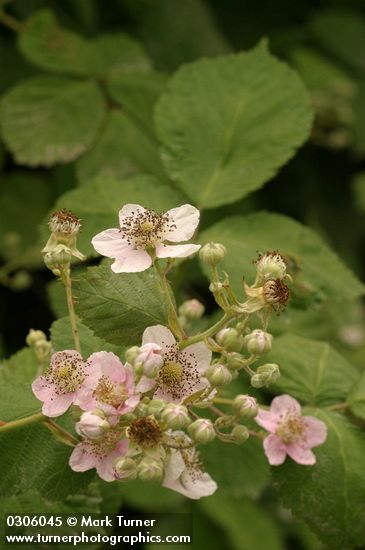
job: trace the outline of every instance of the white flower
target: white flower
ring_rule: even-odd
[[[170,210],[165,213],[156,213],[137,204],[127,204],[119,211],[119,228],[108,229],[98,234],[91,240],[96,251],[103,255],[114,259],[111,269],[116,273],[127,272],[137,272],[144,271],[152,265],[152,258],[150,252],[154,252],[157,258],[187,257],[196,252],[200,249],[200,245],[191,244],[179,245],[170,245],[169,243],[176,243],[191,239],[199,222],[199,211],[194,207],[188,204]]]
[[[197,451],[194,447],[189,449],[179,450],[171,449],[171,453],[166,463],[163,485],[165,487],[178,492],[191,499],[196,499],[213,494],[217,490],[217,485],[210,475],[202,470],[202,465]]]
[[[154,398],[161,399],[167,402],[181,403],[187,397],[209,386],[208,380],[203,376],[211,363],[212,353],[204,343],[197,343],[180,350],[178,345],[173,335],[169,329],[161,325],[156,325],[145,329],[143,336],[143,345],[150,343],[158,344],[161,348],[161,355],[163,358],[163,363],[160,368],[156,381],[143,377],[137,386],[137,391],[145,392],[155,387]]]

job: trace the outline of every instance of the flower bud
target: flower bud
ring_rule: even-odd
[[[43,331],[39,330],[30,329],[30,330],[26,338],[26,343],[29,347],[33,347],[38,342],[43,341],[47,341],[46,335]]]
[[[251,377],[251,385],[256,388],[261,388],[265,386],[276,383],[276,382],[280,376],[279,366],[275,364],[266,364],[257,368],[256,374]]]
[[[15,275],[11,278],[10,283],[11,289],[15,291],[23,291],[27,289],[31,286],[32,283],[32,279],[31,274],[24,270],[21,270],[14,274]]]
[[[224,365],[220,364],[215,364],[210,366],[207,370],[205,374],[206,377],[210,382],[212,386],[219,386],[227,384],[232,381],[232,375],[228,368]]]
[[[138,355],[140,351],[140,348],[137,346],[132,346],[132,347],[126,350],[125,355],[126,362],[133,366],[134,366],[135,360]]]
[[[239,445],[240,444],[244,443],[249,437],[249,431],[247,427],[243,425],[236,425],[233,429],[231,433],[231,438],[233,442]]]
[[[44,256],[44,263],[50,270],[54,272],[55,270],[59,271],[60,266],[68,266],[71,261],[72,253],[70,249],[66,246],[62,244],[57,244],[52,250],[45,253]]]
[[[77,433],[81,436],[92,440],[96,440],[100,439],[103,435],[110,427],[110,425],[106,419],[104,414],[100,409],[96,409],[93,411],[88,411],[83,413],[80,418],[79,422],[75,425],[75,429]]]
[[[157,375],[159,370],[163,364],[164,360],[161,354],[161,347],[154,343],[147,343],[140,348],[134,364],[137,372],[141,372],[146,376],[150,378],[155,378]]]
[[[224,258],[227,252],[225,246],[221,244],[211,242],[204,245],[200,250],[199,255],[201,260],[205,263],[213,267],[217,266]]]
[[[278,279],[282,280],[285,276],[287,267],[286,263],[284,259],[278,252],[274,251],[275,252],[268,252],[265,254],[260,256],[256,262],[256,266],[258,279],[262,282],[271,279]]]
[[[53,214],[49,222],[49,227],[51,231],[51,235],[42,251],[45,256],[50,253],[54,252],[57,247],[61,245],[68,249],[71,255],[81,260],[85,260],[85,256],[76,248],[76,243],[77,235],[81,227],[80,219],[74,214],[64,209],[65,210],[58,211]],[[49,256],[45,260],[47,267],[51,260]],[[54,269],[51,266],[50,269]]]
[[[163,475],[164,470],[162,461],[156,459],[151,457],[145,456],[139,464],[137,468],[138,477],[144,481],[152,481],[156,480],[157,481],[161,479]]]
[[[244,338],[244,343],[248,351],[253,355],[258,355],[269,352],[272,348],[273,336],[268,333],[258,329],[256,329],[246,336]]]
[[[161,414],[161,420],[166,423],[166,427],[173,429],[179,429],[187,425],[191,422],[187,408],[183,405],[173,404],[175,403],[169,403],[164,409]]]
[[[244,417],[252,417],[252,418],[256,416],[258,411],[258,405],[255,398],[251,396],[247,395],[237,395],[233,402],[232,407],[236,415]]]
[[[204,314],[205,308],[203,304],[199,301],[195,299],[192,299],[187,301],[180,305],[178,312],[180,316],[182,316],[188,320],[196,320],[201,318]]]
[[[225,328],[218,332],[216,336],[216,339],[219,345],[223,347],[228,351],[233,351],[238,352],[242,349],[243,345],[243,337],[239,334],[237,330],[233,328]]]
[[[117,479],[123,481],[129,481],[133,480],[137,478],[137,467],[136,463],[133,459],[129,458],[124,458],[124,457],[116,460],[114,467],[116,476]]]
[[[191,436],[194,441],[201,444],[205,444],[211,442],[215,437],[215,431],[214,426],[211,420],[202,418],[194,421],[188,428],[189,435]]]
[[[154,415],[155,417],[160,415],[160,414],[164,409],[166,405],[166,404],[163,400],[159,399],[152,399],[148,405],[148,409],[147,411],[148,415]]]
[[[46,340],[40,340],[35,343],[34,347],[35,353],[40,362],[42,363],[51,355],[52,349],[52,343]]]
[[[227,366],[230,370],[235,372],[242,368],[243,357],[240,353],[232,352],[227,355]]]

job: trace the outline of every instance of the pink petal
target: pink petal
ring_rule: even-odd
[[[80,442],[74,449],[70,457],[69,462],[70,467],[75,471],[82,472],[86,471],[95,467],[97,462],[97,458],[93,454],[86,452],[86,445]]]
[[[303,465],[312,465],[316,463],[316,458],[313,452],[309,449],[302,446],[299,441],[288,445],[286,447],[288,455],[296,462]]]
[[[97,472],[101,479],[108,482],[114,481],[115,477],[114,464],[116,460],[121,454],[116,450],[110,453],[104,457],[97,463],[96,468]]]
[[[85,411],[89,411],[97,407],[97,402],[93,394],[94,389],[87,387],[82,387],[77,393],[76,398],[75,396],[74,404],[78,406]]]
[[[102,375],[106,376],[116,383],[120,383],[124,381],[125,377],[124,366],[118,357],[112,352],[100,351],[92,354],[89,359],[90,363],[97,366],[100,370]]]
[[[121,233],[119,229],[115,228],[105,230],[93,237],[91,242],[95,249],[98,253],[111,258],[122,258],[126,255],[126,251],[131,248],[129,244],[124,240]]]
[[[270,465],[281,465],[285,461],[287,450],[286,446],[279,437],[274,434],[270,434],[263,442],[264,449]]]
[[[210,365],[212,358],[212,351],[207,347],[205,343],[201,342],[200,343],[194,344],[185,348],[180,354],[189,361],[189,357],[192,356],[193,360],[196,359],[197,363],[197,367],[200,373],[204,373]]]
[[[168,211],[166,213],[176,226],[176,228],[171,229],[167,235],[166,239],[172,242],[177,242],[189,240],[192,237],[199,222],[200,212],[193,205],[186,204]]]
[[[161,243],[156,245],[156,256],[159,258],[168,258],[187,257],[197,252],[201,247],[201,245],[190,244],[180,245],[166,245]]]
[[[125,250],[123,258],[117,258],[115,262],[111,266],[112,271],[116,273],[123,273],[140,272],[145,270],[149,268],[152,264],[152,260],[149,254],[144,250],[135,250],[131,248]]]
[[[285,394],[275,397],[271,403],[270,411],[281,419],[288,413],[296,415],[301,415],[301,407],[299,402],[295,399],[289,395]]]
[[[156,384],[156,380],[148,378],[149,377],[144,376],[143,375],[135,388],[137,392],[144,393],[149,391],[153,388],[154,388]]]
[[[278,416],[270,411],[266,411],[260,408],[259,411],[254,420],[262,427],[269,432],[274,433],[276,432],[278,426],[279,420]]]
[[[32,385],[32,389],[34,394],[40,401],[44,401],[48,400],[54,396],[55,394],[54,390],[54,386],[49,384],[45,378],[41,375],[33,381]]]
[[[146,210],[143,206],[136,204],[125,204],[119,212],[119,223],[121,227],[124,224],[125,218],[132,216],[139,215],[137,214],[146,212]]]
[[[157,344],[164,350],[168,346],[175,345],[176,341],[171,331],[166,327],[162,325],[154,325],[154,326],[146,328],[144,332],[142,341],[143,345],[149,343],[153,343]]]
[[[305,423],[306,427],[305,436],[305,446],[310,448],[311,447],[315,447],[319,445],[323,444],[326,439],[327,435],[327,427],[325,423],[318,419],[314,417],[310,416],[303,416],[302,419]]]
[[[54,417],[59,416],[65,413],[72,404],[74,400],[75,396],[75,392],[70,393],[57,395],[56,393],[50,400],[44,402],[42,409],[43,415],[50,417]]]

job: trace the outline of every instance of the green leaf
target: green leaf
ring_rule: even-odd
[[[107,177],[124,178],[141,172],[155,174],[165,180],[166,176],[158,154],[157,142],[126,114],[115,109],[108,116],[107,122],[95,146],[77,161],[77,175],[80,182],[85,184],[97,177]]]
[[[274,349],[268,357],[268,361],[278,363],[281,375],[276,385],[281,392],[288,393],[304,403],[323,407],[345,401],[352,386],[359,377],[359,372],[341,355],[327,343],[308,339],[292,334],[285,334],[274,341]]]
[[[77,324],[78,327],[82,354],[85,359],[89,357],[93,353],[99,351],[111,351],[122,358],[124,350],[121,346],[112,345],[94,335],[94,333],[78,319]],[[56,351],[61,351],[67,349],[74,349],[75,346],[68,317],[64,317],[53,322],[51,328],[51,338],[53,349]]]
[[[278,484],[284,505],[290,508],[297,517],[305,521],[323,542],[332,550],[349,550],[362,545],[365,539],[365,471],[364,466],[365,444],[365,437],[364,433],[339,414],[317,411],[316,415],[328,425],[328,437],[325,444],[315,449],[317,461],[315,465],[308,467],[297,464],[287,459],[283,466],[273,468],[274,481]]]
[[[82,220],[83,225],[82,230],[78,237],[78,247],[85,254],[96,254],[90,242],[92,237],[105,229],[118,226],[118,212],[125,203],[137,203],[149,208],[159,211],[164,211],[184,203],[185,199],[181,193],[162,183],[152,176],[145,176],[141,175],[126,179],[118,179],[111,177],[101,177],[97,178],[81,188],[66,193],[56,202],[55,209],[67,208],[75,212]],[[47,238],[47,229],[44,225],[44,237]]]
[[[278,169],[292,157],[295,151],[307,138],[312,120],[312,113],[305,88],[295,73],[285,64],[269,54],[266,48],[261,45],[251,51],[210,60],[201,60],[179,69],[169,82],[167,90],[161,97],[156,107],[155,116],[158,135],[163,145],[163,158],[168,175],[184,190],[194,203],[203,208],[211,208],[238,200],[261,186],[276,173]]]
[[[40,412],[41,406],[40,402],[33,394],[30,384],[1,383],[0,392],[0,420],[3,421],[8,422],[12,420],[16,420]]]
[[[353,301],[364,293],[364,286],[340,260],[314,231],[283,215],[263,212],[259,212],[242,217],[233,217],[224,219],[202,233],[200,241],[206,242],[213,241],[222,243],[227,247],[228,253],[222,265],[224,270],[228,272],[233,289],[242,296],[242,281],[243,275],[250,285],[255,276],[255,267],[251,261],[257,257],[257,250],[264,252],[268,250],[279,250],[291,265],[295,265],[295,278],[294,291],[302,290],[337,304]]]
[[[12,384],[18,383],[22,384],[27,383],[31,383],[36,377],[38,368],[35,353],[33,349],[25,347],[0,364],[0,385],[11,382]]]
[[[251,440],[243,445],[228,445],[218,441],[213,442],[200,448],[200,452],[203,459],[205,469],[209,472],[213,479],[218,483],[220,496],[229,495],[233,497],[249,496],[253,498],[257,498],[268,483],[269,479],[269,466],[262,450],[262,444],[255,440]]]
[[[352,413],[359,418],[365,421],[365,371],[359,380],[355,383],[350,392],[346,401],[350,404],[349,408]]]
[[[222,495],[219,491],[213,495],[200,501],[199,506],[208,516],[224,529],[228,536],[234,549],[239,550],[282,550],[283,544],[278,527],[264,509],[246,497],[234,498],[230,496]]]
[[[78,157],[92,145],[105,115],[102,93],[95,83],[87,81],[81,81],[59,76],[38,76],[20,83],[3,96],[0,107],[2,135],[5,143],[12,153],[18,163],[33,166],[50,166],[57,163],[68,162]]]
[[[159,512],[165,511],[168,512],[174,511],[174,508],[180,507],[184,497],[180,494],[172,491],[163,487],[158,483],[149,482],[147,483],[139,480],[135,480],[126,484],[119,484],[118,490],[127,504],[131,507],[144,512],[148,511]]]
[[[151,269],[141,273],[125,274],[116,274],[112,272],[109,265],[100,265],[100,266],[88,269],[86,273],[75,285],[74,290],[77,301],[77,312],[83,323],[94,331],[96,335],[113,344],[131,346],[139,343],[143,332],[146,327],[158,324],[167,325],[167,308],[162,296],[160,288]]]
[[[27,20],[24,30],[19,35],[19,48],[23,55],[31,62],[40,68],[60,73],[78,76],[100,76],[114,72],[145,71],[150,69],[150,61],[139,44],[128,36],[121,34],[101,36],[92,41],[59,26],[53,12],[46,8],[35,13]]]

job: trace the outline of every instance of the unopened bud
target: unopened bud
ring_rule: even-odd
[[[104,414],[100,409],[96,409],[93,411],[88,411],[83,413],[80,418],[79,422],[75,425],[75,429],[77,433],[81,436],[92,440],[96,440],[100,439],[103,435],[110,427],[110,425],[106,419]]]
[[[15,291],[22,291],[27,289],[31,286],[32,282],[32,279],[31,274],[24,270],[20,270],[12,277],[10,281],[11,289]]]
[[[280,377],[280,373],[278,365],[274,364],[266,364],[257,368],[256,374],[251,377],[251,385],[256,388],[261,388],[265,386],[269,386],[271,384],[275,384]]]
[[[38,330],[30,329],[30,330],[26,338],[26,343],[29,347],[33,347],[37,342],[48,340],[44,332],[40,330]]]
[[[166,427],[173,429],[178,429],[188,425],[191,422],[187,408],[183,405],[181,405],[170,403],[165,408],[161,414],[161,420],[166,423]]]
[[[157,481],[161,479],[163,475],[164,470],[162,461],[154,459],[154,458],[146,456],[142,460],[137,467],[138,476],[141,480],[146,481],[152,481],[156,480]]]
[[[166,404],[163,400],[159,399],[152,399],[148,405],[148,415],[150,415],[159,416],[160,414],[164,409],[166,405]]]
[[[140,351],[140,349],[138,346],[134,346],[126,350],[125,355],[126,362],[133,366],[136,358],[138,355]]]
[[[256,329],[246,336],[244,338],[244,343],[248,351],[253,355],[258,355],[269,352],[272,348],[273,336],[268,333],[258,329]]]
[[[71,261],[72,253],[70,249],[66,246],[62,244],[58,244],[51,251],[44,253],[44,262],[47,267],[52,271],[61,269],[60,267],[69,265]]]
[[[242,366],[244,359],[240,353],[232,352],[227,355],[227,366],[230,370],[235,372],[242,368]]]
[[[34,345],[34,347],[35,353],[39,361],[42,363],[51,355],[52,349],[52,343],[46,340],[38,340]]]
[[[256,400],[254,397],[247,395],[237,395],[233,402],[232,407],[236,415],[244,417],[252,417],[252,418],[256,416],[258,411],[258,405]]]
[[[150,378],[155,378],[157,375],[159,370],[163,364],[164,360],[161,354],[161,346],[154,343],[147,343],[140,348],[137,356],[134,363],[136,371]]]
[[[201,260],[212,267],[217,266],[224,258],[226,254],[226,249],[224,245],[217,243],[210,242],[203,246],[200,250],[199,255]]]
[[[205,444],[210,442],[214,439],[216,434],[215,431],[214,426],[211,420],[202,418],[194,421],[188,428],[189,434],[196,443]]]
[[[223,347],[228,351],[233,351],[238,352],[242,349],[243,345],[243,337],[239,334],[237,330],[233,328],[225,328],[218,332],[216,339],[219,345]]]
[[[186,301],[180,306],[178,311],[180,316],[182,316],[188,320],[196,320],[201,318],[204,314],[205,308],[203,304],[199,301],[195,299],[190,300]]]
[[[223,385],[228,384],[232,381],[232,374],[226,366],[221,364],[215,364],[210,366],[207,370],[205,374],[206,377],[210,382],[212,386],[219,386]]]
[[[233,442],[237,444],[241,444],[245,442],[249,437],[249,431],[247,427],[243,425],[236,425],[233,429],[231,433],[231,437]]]
[[[137,478],[137,467],[136,463],[133,459],[129,458],[118,458],[115,463],[114,468],[117,479],[123,481],[129,481],[133,480]]]
[[[282,280],[286,274],[287,265],[284,259],[278,252],[274,251],[275,252],[268,252],[265,254],[260,256],[256,263],[256,267],[257,271],[258,279],[263,282],[269,279],[278,279]]]

